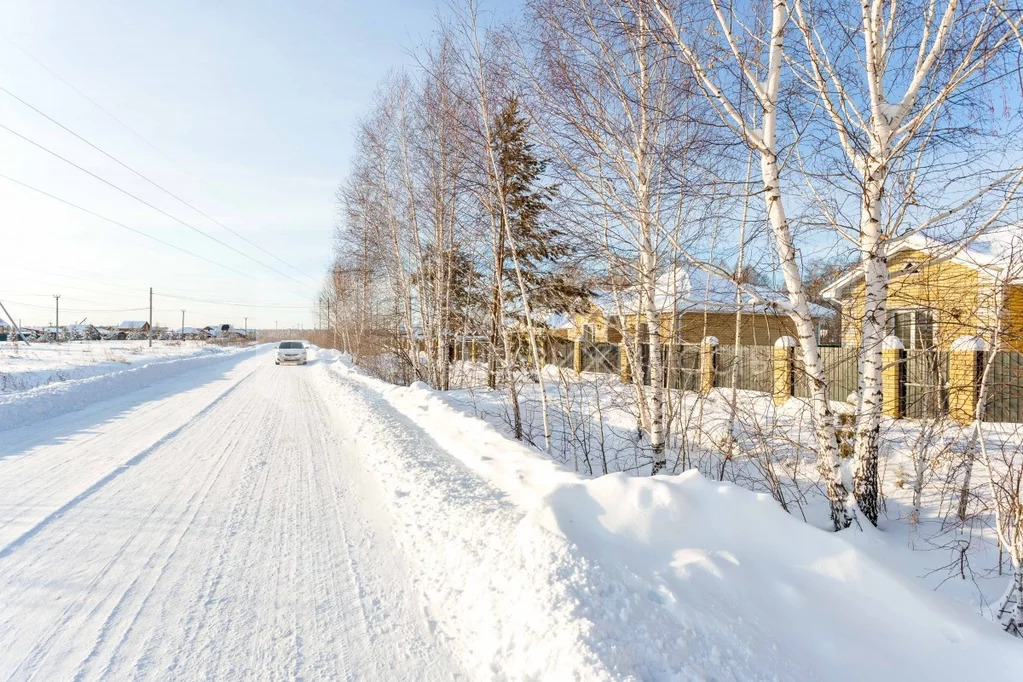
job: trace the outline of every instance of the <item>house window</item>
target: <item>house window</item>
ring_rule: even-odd
[[[584,324],[583,327],[582,340],[586,342],[595,342],[595,328],[593,324]]]
[[[907,349],[926,349],[935,347],[935,326],[933,312],[929,310],[919,309],[911,309],[907,310],[893,310],[889,312],[887,332],[899,338]]]

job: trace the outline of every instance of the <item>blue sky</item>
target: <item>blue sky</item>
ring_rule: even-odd
[[[345,173],[355,122],[367,108],[376,86],[389,70],[412,64],[406,49],[428,39],[437,12],[434,2],[379,0],[374,2],[266,1],[105,2],[97,0],[0,0],[0,85],[305,274],[303,276],[188,209],[0,91],[0,123],[105,178],[175,216],[298,279],[290,280],[208,239],[56,159],[0,128],[0,172],[247,274],[249,278],[190,257],[0,179],[0,298],[24,324],[52,322],[52,294],[61,293],[62,318],[107,323],[143,316],[150,285],[156,290],[156,321],[178,325],[184,307],[188,326],[224,321],[258,327],[309,325],[314,290],[330,260],[337,185]],[[36,59],[127,125],[123,126],[47,71]],[[249,307],[204,303],[193,299],[253,304]]]

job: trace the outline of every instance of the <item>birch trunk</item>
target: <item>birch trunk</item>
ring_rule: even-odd
[[[883,169],[875,166],[870,168],[863,188],[860,228],[860,237],[862,268],[865,280],[864,311],[861,330],[862,335],[859,355],[861,370],[857,408],[854,451],[856,464],[854,489],[857,502],[862,513],[873,525],[877,526],[879,511],[879,441],[882,406],[882,344],[886,328],[886,308],[888,289],[887,249],[882,237],[881,202],[884,184]]]

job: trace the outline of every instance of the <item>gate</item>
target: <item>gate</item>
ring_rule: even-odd
[[[580,342],[581,346],[582,364],[582,372],[590,372],[610,374],[618,374],[620,366],[619,344],[590,342]]]

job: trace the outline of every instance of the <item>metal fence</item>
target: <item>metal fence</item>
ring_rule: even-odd
[[[906,417],[913,419],[941,418],[949,413],[949,350],[932,350],[910,351],[905,356],[905,380],[902,390]],[[735,386],[739,389],[770,393],[773,388],[773,346],[739,346],[723,345],[718,347],[714,387],[731,387],[735,372]],[[1001,352],[991,359],[984,419],[991,422],[1023,423],[1023,353]],[[842,402],[858,390],[859,373],[858,348],[821,347],[821,358],[831,398]],[[695,391],[700,389],[700,347],[695,344],[674,344],[661,347],[665,386],[674,389]],[[610,374],[620,373],[620,345],[611,343],[580,342],[582,371]],[[545,356],[548,362],[567,369],[574,368],[574,342],[567,340],[553,340],[545,345]],[[794,393],[798,397],[809,397],[809,382],[798,350],[794,353],[795,371]],[[643,381],[649,386],[649,345],[640,343],[639,352]]]
[[[772,391],[773,363],[773,346],[739,346],[727,345],[718,347],[718,362],[714,385],[718,387],[732,387],[732,371],[736,373],[736,388],[770,393]]]
[[[986,421],[1023,423],[1023,354],[1015,352],[999,352],[992,358],[988,378],[987,399],[985,403],[985,417]]]
[[[551,339],[545,346],[547,362],[556,366],[566,368],[573,368],[574,364],[574,342],[569,340],[557,339]]]
[[[587,372],[614,374],[618,373],[620,369],[619,344],[590,342],[581,342],[582,371]]]
[[[666,387],[681,390],[699,390],[700,384],[700,346],[693,344],[675,344],[662,346],[662,360]]]
[[[919,419],[938,418],[948,413],[948,351],[931,349],[907,352],[905,359],[905,383],[904,387],[905,417]]]
[[[822,346],[820,350],[820,358],[828,388],[830,399],[834,400],[845,401],[850,394],[858,391],[859,375],[859,363],[858,352],[857,348]],[[806,372],[801,353],[797,350],[794,354],[795,366],[795,385],[794,390],[797,397],[806,398],[810,397],[810,383],[809,376]]]

